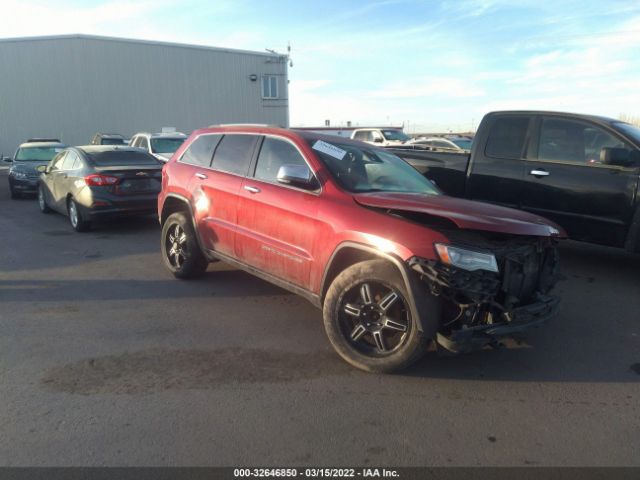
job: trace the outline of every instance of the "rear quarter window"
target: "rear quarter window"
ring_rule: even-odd
[[[509,158],[518,159],[522,158],[526,139],[529,122],[529,117],[522,117],[510,116],[496,119],[491,127],[485,150],[485,154],[490,157],[501,158]]]
[[[250,164],[254,148],[258,138],[256,135],[232,134],[224,135],[217,148],[213,160],[213,168],[223,171],[239,175],[246,175]]]
[[[213,155],[216,148],[222,137],[222,135],[201,135],[194,140],[187,148],[180,159],[181,162],[197,166],[210,167]]]

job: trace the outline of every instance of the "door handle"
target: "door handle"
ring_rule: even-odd
[[[247,185],[246,184],[243,188],[253,194],[260,193],[261,190],[259,188]]]
[[[530,173],[531,175],[536,176],[549,176],[550,174],[550,172],[543,170],[532,170]]]
[[[206,179],[209,177],[206,174],[198,172],[198,173],[195,174],[196,177],[200,179]]]

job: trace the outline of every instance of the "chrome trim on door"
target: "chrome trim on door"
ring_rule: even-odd
[[[248,191],[255,194],[256,193],[260,193],[261,190],[259,188],[247,185],[246,184],[243,188]]]
[[[209,177],[206,174],[198,172],[198,173],[195,174],[196,177],[200,179],[206,179]]]

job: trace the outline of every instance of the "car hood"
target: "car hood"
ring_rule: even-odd
[[[478,230],[519,235],[526,235],[546,237],[562,237],[566,236],[562,228],[548,220],[533,214],[513,209],[490,204],[440,195],[430,195],[418,194],[373,192],[369,193],[354,194],[354,200],[361,205],[379,209],[422,213],[436,217],[444,218],[452,222],[460,229]]]
[[[32,161],[26,162],[14,161],[11,165],[10,169],[14,172],[18,172],[31,173],[37,172],[36,169],[39,166],[46,165],[50,162],[46,161],[41,162],[39,161]]]

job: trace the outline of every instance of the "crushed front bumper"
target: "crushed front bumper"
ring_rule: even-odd
[[[519,307],[509,312],[504,312],[510,317],[510,321],[502,321],[490,324],[479,325],[452,331],[447,335],[437,333],[437,340],[439,344],[448,350],[455,353],[462,353],[481,349],[489,345],[497,345],[501,338],[508,337],[521,333],[530,329],[542,326],[545,322],[557,314],[559,302],[559,298],[550,296],[540,300],[539,302]]]
[[[500,273],[481,271],[468,271],[445,265],[436,261],[414,258],[409,260],[409,266],[417,273],[430,294],[441,297],[455,314],[447,313],[447,308],[443,308],[442,325],[437,334],[438,343],[452,352],[459,353],[480,349],[487,345],[496,345],[502,337],[508,337],[542,325],[557,313],[560,298],[549,294],[559,277],[557,251],[553,248],[545,249],[521,248],[502,257]]]

